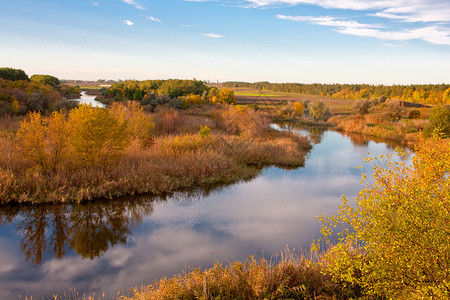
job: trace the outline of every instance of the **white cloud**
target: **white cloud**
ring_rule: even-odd
[[[302,16],[293,16],[277,15],[278,19],[301,22],[306,22],[318,25],[336,27],[336,31],[345,34],[360,36],[372,37],[384,40],[395,40],[399,41],[412,40],[421,40],[440,45],[450,45],[450,1],[446,0],[245,0],[254,7],[261,7],[284,4],[287,5],[296,5],[305,4],[316,5],[325,8],[348,10],[368,10],[367,15],[379,18],[378,23],[384,23],[384,25],[374,24],[362,24],[355,20],[340,19],[330,16],[324,17]],[[395,25],[396,29],[388,30],[389,25]],[[403,23],[409,23],[407,26]]]
[[[363,24],[356,21],[350,20],[351,21],[343,20],[338,20],[335,18],[327,16],[323,17],[300,16],[295,16],[277,15],[278,19],[294,21],[301,22],[307,22],[319,25],[328,26],[339,27],[362,28],[378,28],[383,27],[379,25]]]
[[[316,5],[324,8],[337,9],[360,10],[379,10],[373,15],[385,18],[401,20],[405,22],[450,22],[450,1],[446,0],[246,0],[252,7],[261,7],[273,5],[296,5],[305,4]]]
[[[161,23],[163,22],[159,19],[159,18],[151,16],[148,16],[147,19],[154,22]]]
[[[223,35],[212,33],[204,33],[203,35],[206,37],[213,38],[217,39],[222,38],[225,36]]]
[[[130,5],[132,5],[136,7],[137,9],[141,10],[145,10],[145,8],[134,0],[121,0],[121,1]]]
[[[97,2],[92,2],[92,5],[94,6],[98,6],[101,5]]]
[[[277,18],[284,20],[302,22],[306,22],[318,25],[336,27],[336,31],[343,34],[377,38],[383,40],[397,41],[416,40],[423,40],[434,44],[445,45],[450,45],[450,29],[448,28],[436,26],[429,26],[412,29],[406,29],[394,31],[390,30],[383,30],[382,26],[374,24],[364,24],[351,20],[340,20],[329,16],[323,17],[301,16],[292,16],[278,15]]]
[[[125,25],[131,26],[135,25],[133,24],[135,23],[129,20],[125,20],[123,21]]]

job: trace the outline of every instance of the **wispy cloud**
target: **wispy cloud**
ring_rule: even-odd
[[[120,0],[123,2],[136,7],[137,9],[141,10],[145,10],[145,8],[134,0]]]
[[[151,16],[148,16],[147,19],[154,22],[158,23],[162,23],[162,22],[159,18]]]
[[[381,25],[367,24],[363,24],[356,21],[350,20],[351,21],[345,20],[339,20],[333,17],[328,16],[322,17],[301,16],[297,16],[277,15],[278,19],[294,21],[299,22],[307,22],[319,25],[336,27],[355,28],[381,28]]]
[[[298,5],[303,4],[316,5],[324,8],[350,10],[374,10],[378,12],[371,14],[384,18],[401,20],[405,22],[450,22],[450,1],[446,0],[415,0],[411,1],[403,0],[246,0],[252,7],[262,7],[274,5]]]
[[[92,2],[92,5],[94,6],[98,6],[101,5],[97,2]]]
[[[204,33],[203,35],[206,37],[217,39],[222,38],[225,36],[223,35],[212,33]]]
[[[431,43],[443,45],[450,45],[450,29],[440,26],[428,26],[412,29],[406,29],[394,31],[392,30],[385,30],[382,26],[375,24],[364,24],[351,20],[339,20],[333,17],[291,16],[279,15],[276,17],[283,20],[287,20],[299,22],[306,22],[318,25],[335,27],[337,32],[344,34],[366,37],[370,37],[377,38],[382,40],[399,41],[413,40],[417,39],[426,41]]]
[[[129,20],[125,20],[123,21],[125,25],[131,26],[135,25],[133,24],[135,23]]]

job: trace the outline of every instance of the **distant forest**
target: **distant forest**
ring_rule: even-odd
[[[450,104],[450,84],[397,85],[390,86],[386,85],[350,84],[322,84],[316,83],[312,84],[292,83],[281,83],[259,82],[252,83],[246,82],[238,82],[230,81],[222,84],[228,88],[245,87],[261,90],[270,90],[278,92],[300,93],[327,96],[336,98],[353,99],[374,99],[378,98],[395,99],[425,104]]]

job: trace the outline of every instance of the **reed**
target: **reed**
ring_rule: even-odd
[[[253,255],[243,262],[236,261],[224,266],[218,262],[211,268],[203,270],[199,269],[189,269],[170,278],[164,278],[154,282],[153,284],[132,290],[134,294],[130,299],[217,299],[349,299],[356,294],[354,290],[347,288],[340,284],[335,283],[329,275],[325,275],[319,263],[314,262],[313,258],[290,251],[287,249],[274,259],[256,259]]]

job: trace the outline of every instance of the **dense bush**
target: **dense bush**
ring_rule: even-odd
[[[344,197],[338,216],[322,219],[325,224],[322,231],[326,237],[332,236],[335,227],[340,225],[343,231],[338,233],[339,241],[329,252],[324,265],[330,274],[339,282],[344,284],[360,286],[366,294],[374,296],[385,296],[392,299],[405,299],[409,297],[424,299],[448,299],[450,295],[450,245],[448,235],[450,231],[450,176],[450,139],[427,139],[418,144],[416,148],[416,154],[413,158],[413,166],[409,166],[403,161],[397,161],[389,157],[379,159],[384,165],[374,167],[374,181],[359,193],[354,208]]]
[[[314,120],[319,121],[325,121],[329,118],[330,114],[328,109],[323,102],[318,101],[313,103],[312,103],[311,107],[310,105],[309,113],[311,117],[313,117]]]
[[[435,134],[441,135],[445,137],[450,137],[450,108],[445,106],[435,106],[431,111],[429,119],[430,123],[424,130],[424,134],[429,137]]]
[[[369,110],[372,106],[372,102],[369,100],[365,99],[361,99],[356,101],[355,102],[353,106],[353,107],[357,114],[364,115],[369,113]]]

